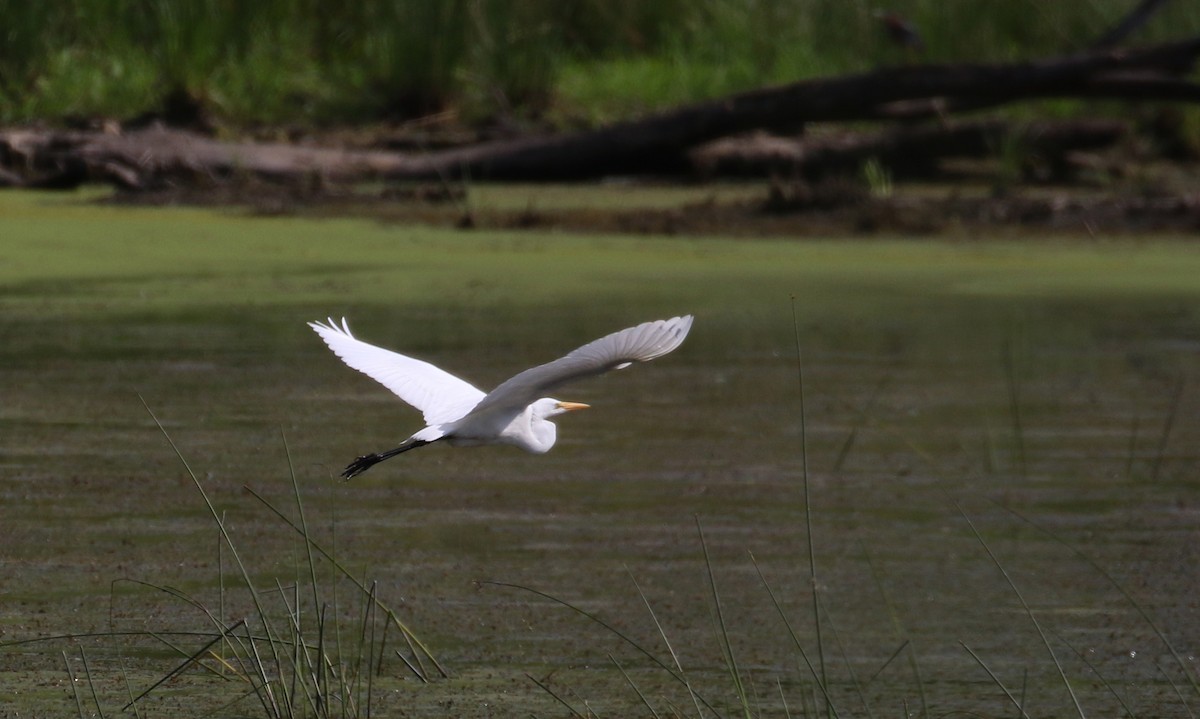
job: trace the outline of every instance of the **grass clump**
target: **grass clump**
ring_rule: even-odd
[[[352,573],[313,537],[294,470],[291,474],[295,511],[293,518],[252,489],[246,490],[299,537],[301,561],[293,578],[262,581],[246,559],[252,552],[236,543],[223,514],[219,511],[161,423],[153,418],[184,466],[219,530],[218,569],[219,595],[216,606],[175,587],[138,580],[114,581],[114,592],[122,584],[160,592],[191,607],[203,617],[207,630],[111,631],[87,637],[105,642],[121,642],[119,672],[125,700],[117,704],[114,693],[102,693],[99,688],[112,683],[93,666],[82,646],[76,658],[62,653],[79,716],[105,715],[107,707],[141,714],[157,695],[178,696],[183,678],[201,674],[242,687],[217,693],[225,703],[213,710],[220,713],[254,700],[264,716],[276,719],[299,717],[371,717],[375,681],[387,657],[394,656],[421,682],[447,673],[430,652],[379,596],[376,585]],[[174,667],[144,687],[131,678],[124,657],[133,652],[148,656],[163,655],[175,658]],[[226,555],[233,564],[234,587],[226,588]],[[26,640],[20,644],[58,639],[84,639],[83,635]]]

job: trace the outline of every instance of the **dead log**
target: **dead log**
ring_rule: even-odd
[[[1015,144],[1024,153],[1039,157],[1048,167],[1065,168],[1067,153],[1109,147],[1129,132],[1128,123],[1114,120],[1080,120],[1041,122],[1016,125],[998,119],[941,126],[902,127],[875,133],[835,133],[823,136],[781,137],[760,133],[721,139],[698,147],[689,154],[696,171],[703,176],[795,176],[814,182],[829,176],[857,174],[868,160],[874,159],[899,178],[927,177],[936,174],[940,161],[951,158],[979,158],[997,155],[1004,148]]]
[[[0,164],[25,176],[27,186],[76,186],[86,181],[107,183],[129,189],[150,189],[173,185],[211,184],[240,176],[283,182],[292,182],[316,178],[347,182],[405,175],[412,165],[412,159],[400,153],[381,151],[355,151],[275,143],[225,142],[188,132],[156,126],[124,134],[75,131],[46,132],[17,130],[0,133]]]
[[[914,115],[913,110],[900,111],[906,102],[940,115],[948,105],[975,108],[1030,98],[1065,97],[1158,99],[1191,102],[1200,101],[1200,86],[1175,77],[1191,68],[1200,52],[1200,38],[1137,50],[1114,50],[1018,64],[974,64],[892,68],[858,75],[813,80],[743,93],[585,132],[495,142],[419,155],[380,151],[350,151],[279,144],[226,143],[191,134],[154,128],[127,134],[10,132],[0,135],[0,166],[21,174],[30,183],[65,186],[87,180],[138,188],[220,180],[239,175],[285,181],[395,179],[573,180],[623,174],[689,172],[688,152],[691,148],[714,139],[761,129],[793,128],[803,122],[856,120]]]
[[[977,108],[1030,98],[1077,97],[1119,99],[1132,94],[1145,101],[1161,91],[1166,99],[1185,102],[1200,99],[1200,85],[1174,80],[1164,84],[1162,75],[1173,75],[1190,70],[1200,52],[1199,38],[1135,51],[1111,51],[1019,64],[976,64],[892,68],[864,74],[799,82],[783,87],[753,91],[591,131],[558,136],[481,145],[427,156],[413,166],[422,177],[442,176],[516,180],[572,180],[618,174],[673,173],[686,170],[685,157],[690,148],[713,139],[759,129],[792,128],[803,122],[860,120],[884,117],[890,105],[905,101],[935,102],[939,98],[950,98]],[[1135,82],[1130,74],[1137,71],[1159,73]]]
[[[1187,103],[1200,103],[1200,84],[1150,71],[1132,72],[1110,73],[1083,81],[1067,96],[1077,99]],[[914,121],[928,119],[944,119],[950,115],[990,108],[1002,104],[991,99],[948,98],[944,97],[900,101],[881,106],[877,113],[866,119],[902,121]]]

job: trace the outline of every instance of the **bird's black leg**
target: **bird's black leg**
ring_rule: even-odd
[[[423,440],[414,440],[396,448],[380,453],[375,453],[359,456],[344,469],[340,476],[346,479],[350,479],[362,473],[376,464],[399,454],[431,443],[438,440],[429,441]]]

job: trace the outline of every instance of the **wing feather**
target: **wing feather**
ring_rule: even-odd
[[[308,323],[337,356],[350,367],[363,373],[385,386],[408,404],[421,411],[427,423],[433,425],[457,420],[464,416],[484,398],[484,393],[472,385],[429,363],[369,344],[354,337],[344,317],[340,326],[329,317],[327,323],[313,322]]]
[[[606,336],[579,347],[560,359],[521,372],[496,387],[469,413],[473,416],[484,412],[521,409],[560,385],[582,378],[626,367],[636,362],[645,362],[663,356],[680,346],[691,328],[693,317],[688,315],[644,323]]]

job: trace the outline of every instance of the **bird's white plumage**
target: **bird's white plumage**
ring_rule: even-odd
[[[362,342],[353,336],[346,320],[309,323],[338,357],[351,367],[376,380],[422,412],[428,425],[388,452],[359,456],[342,474],[346,477],[355,476],[379,461],[427,443],[443,439],[459,444],[510,444],[535,453],[547,452],[556,442],[556,429],[549,417],[588,406],[540,396],[567,382],[654,359],[675,350],[685,339],[694,319],[690,315],[644,323],[606,336],[579,347],[560,359],[520,372],[486,395],[474,386],[426,362]]]
[[[673,351],[683,342],[692,324],[693,317],[689,315],[644,323],[606,336],[579,347],[560,359],[523,371],[496,387],[471,411],[471,415],[519,410],[558,386],[580,378],[626,367],[635,362],[649,361]]]
[[[461,418],[485,397],[484,393],[469,383],[429,363],[369,344],[354,337],[344,317],[340,326],[330,317],[328,323],[310,322],[309,326],[317,332],[334,353],[350,367],[363,373],[382,384],[407,403],[422,412],[426,422],[432,426]]]

